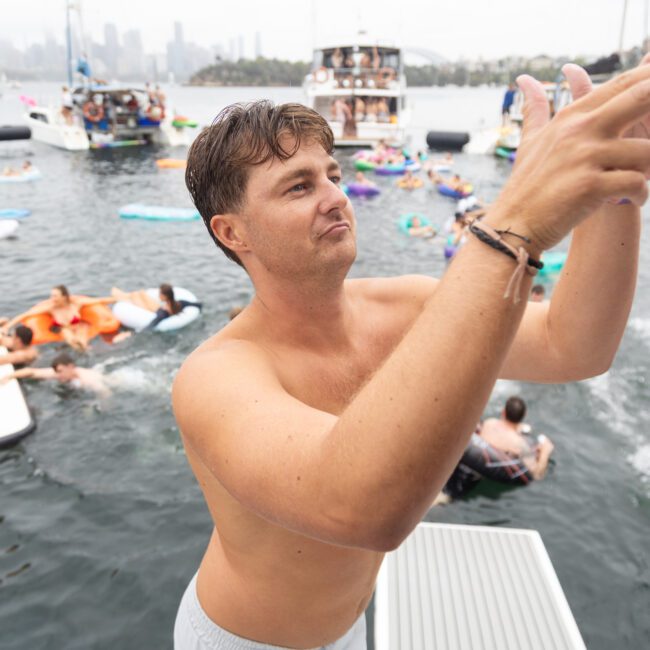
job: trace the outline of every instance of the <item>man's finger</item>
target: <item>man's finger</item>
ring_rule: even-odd
[[[576,100],[588,94],[592,89],[592,82],[587,72],[581,67],[575,64],[570,63],[562,66],[562,71],[568,81],[573,99]]]
[[[548,100],[544,89],[540,82],[528,75],[520,75],[516,81],[520,90],[524,96],[522,139],[528,137],[543,128],[550,121],[550,110]]]
[[[650,77],[628,88],[623,92],[614,96],[601,107],[592,112],[596,123],[605,135],[616,137],[620,136],[624,131],[650,113]],[[584,99],[589,99],[598,91],[594,91]],[[650,65],[644,67],[650,71]]]
[[[604,169],[637,171],[642,173],[648,178],[650,174],[650,140],[638,138],[627,138],[608,142],[605,150],[602,155],[598,156],[598,162]]]
[[[638,206],[642,206],[646,201],[648,197],[648,189],[644,176],[638,172],[615,170],[603,174],[598,193],[604,197],[625,198]]]
[[[590,111],[595,109],[634,86],[647,80],[650,79],[650,66],[643,63],[642,64],[611,79],[607,82],[596,88],[587,95],[582,97],[579,101],[579,105],[582,110]]]

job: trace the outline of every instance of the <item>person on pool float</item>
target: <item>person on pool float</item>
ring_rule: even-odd
[[[448,504],[453,500],[466,495],[483,477],[510,485],[527,485],[533,480],[542,480],[545,476],[554,446],[550,439],[541,433],[533,439],[530,435],[531,427],[522,421],[526,413],[526,404],[520,397],[514,396],[507,400],[500,418],[489,418],[478,424],[466,451],[442,490],[433,502],[433,506]]]
[[[413,216],[410,221],[408,228],[408,233],[410,237],[433,238],[436,234],[436,229],[432,226],[423,224],[418,216]]]
[[[87,349],[89,342],[89,325],[81,319],[81,307],[106,301],[105,299],[71,296],[65,285],[57,285],[51,289],[50,298],[38,304],[13,318],[0,329],[0,333],[6,332],[12,327],[27,317],[42,314],[49,314],[52,318],[52,331],[59,332],[65,342],[78,351],[83,351]]]
[[[523,422],[527,408],[524,400],[517,396],[512,396],[507,400],[499,418],[489,418],[483,421],[479,428],[479,435],[494,448],[513,458],[521,459],[531,477],[537,480],[543,479],[546,474],[550,458],[554,448],[552,441],[544,435],[537,436],[537,442],[533,443],[525,434],[530,433],[530,426]]]
[[[411,170],[407,170],[403,176],[395,183],[402,189],[411,190],[416,189],[422,186],[422,181],[419,177],[414,176]]]
[[[96,370],[77,366],[74,360],[69,354],[62,352],[54,357],[50,368],[40,368],[28,367],[20,369],[0,379],[0,383],[5,383],[12,379],[55,380],[76,389],[83,389],[104,395],[109,395],[110,391],[101,373]]]
[[[19,325],[15,327],[12,335],[6,335],[0,334],[0,344],[8,350],[7,354],[0,355],[0,365],[5,364],[13,364],[16,369],[34,362],[38,356],[38,352],[36,346],[32,345],[33,332],[30,328],[23,325]],[[8,322],[7,319],[0,319],[0,321]]]
[[[371,187],[376,187],[376,183],[367,178],[363,172],[357,171],[355,174],[355,178],[354,183]]]
[[[112,298],[106,300],[119,301],[127,301],[139,307],[155,313],[155,317],[152,321],[145,329],[149,330],[153,329],[163,320],[173,315],[178,314],[186,308],[192,306],[201,309],[203,303],[184,300],[176,300],[174,294],[173,288],[170,284],[162,283],[159,288],[159,302],[148,295],[144,289],[128,293],[114,286],[111,291]]]
[[[293,648],[365,649],[364,615],[385,552],[397,548],[420,521],[459,460],[499,376],[521,381],[570,382],[603,373],[611,364],[624,331],[632,300],[637,270],[641,204],[647,199],[646,172],[650,172],[650,143],[643,135],[630,140],[623,136],[649,113],[650,66],[643,65],[591,90],[588,76],[579,66],[566,66],[575,101],[550,121],[544,88],[530,76],[519,77],[527,105],[521,145],[511,177],[481,223],[483,240],[473,234],[440,281],[424,276],[345,279],[356,257],[356,221],[352,205],[339,186],[342,171],[333,156],[333,134],[319,113],[297,104],[274,105],[265,101],[227,107],[192,143],[185,180],[211,237],[229,258],[243,266],[256,291],[247,309],[193,351],[176,376],[171,398],[187,456],[206,500],[214,528],[199,569],[181,600],[175,626],[175,648],[250,647],[251,642]],[[525,300],[533,276],[525,269],[571,232],[570,254],[551,300],[537,305]],[[499,237],[516,251],[513,258],[491,245]],[[627,197],[631,203],[611,206],[609,197]],[[220,280],[206,271],[206,283]]]

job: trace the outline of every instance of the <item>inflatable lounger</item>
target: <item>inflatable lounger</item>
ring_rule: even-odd
[[[144,330],[155,319],[155,313],[126,301],[117,301],[112,307],[113,315],[125,326],[138,331]],[[164,332],[180,329],[188,325],[199,317],[201,310],[194,306],[187,306],[179,313],[168,317],[161,321],[155,326],[154,331]],[[173,287],[175,300],[184,300],[190,302],[198,302],[197,296],[182,287]],[[145,291],[152,298],[157,300],[159,295],[159,288],[150,288]]]
[[[0,183],[16,183],[29,182],[41,179],[42,175],[40,171],[33,169],[32,171],[19,173],[15,175],[0,175]]]
[[[19,226],[19,222],[16,220],[0,220],[0,240],[8,238],[13,236],[16,232]]]
[[[136,219],[156,221],[193,221],[201,219],[199,213],[194,209],[159,206],[152,206],[140,204],[130,204],[119,208],[119,216],[124,219]]]
[[[31,214],[31,211],[26,209],[14,209],[8,208],[6,209],[0,209],[0,219],[9,219],[14,220],[21,219],[25,218]]]
[[[99,335],[108,335],[116,333],[120,327],[120,323],[106,305],[100,304],[92,304],[80,307],[81,321],[89,324],[89,340]],[[60,331],[52,331],[53,320],[50,314],[44,313],[25,317],[21,323],[32,329],[33,333],[33,341],[34,345],[64,341]]]
[[[353,183],[355,182],[347,184],[347,191],[344,190],[347,195],[357,197],[370,197],[378,195],[380,193],[380,189],[374,185],[369,185],[361,183]]]

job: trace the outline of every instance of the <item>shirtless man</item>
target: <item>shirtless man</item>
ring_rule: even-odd
[[[545,476],[554,446],[549,438],[545,436],[539,436],[538,445],[534,446],[524,435],[526,428],[523,422],[526,412],[525,402],[519,397],[513,396],[507,400],[500,418],[488,418],[482,424],[480,430],[480,436],[496,449],[516,458],[520,458],[529,471],[530,475],[536,480],[541,480]]]
[[[18,325],[14,330],[13,335],[4,335],[0,334],[0,345],[4,346],[7,350],[7,354],[0,355],[0,365],[5,364],[12,364],[17,367],[29,364],[34,362],[38,356],[38,352],[35,346],[32,346],[33,332],[30,328],[23,325]]]
[[[589,78],[580,67],[564,66],[576,101],[550,121],[544,88],[530,76],[519,78],[527,103],[524,135],[510,180],[482,223],[519,234],[502,237],[518,248],[515,259],[472,236],[441,281],[419,276],[345,280],[356,254],[356,221],[351,204],[339,187],[340,167],[331,155],[333,138],[325,120],[314,111],[294,104],[275,107],[265,102],[228,107],[191,147],[186,174],[187,185],[213,239],[229,258],[242,264],[255,286],[255,296],[243,312],[191,354],[173,382],[173,404],[188,459],[206,499],[215,526],[204,557],[181,602],[174,631],[175,648],[251,648],[250,641],[290,648],[365,649],[364,615],[384,553],[399,546],[425,514],[461,456],[498,377],[541,382],[575,381],[605,372],[615,356],[632,303],[637,269],[640,209],[647,197],[646,177],[650,164],[650,140],[622,138],[650,113],[650,66],[640,66],[591,91]],[[539,304],[525,301],[533,277],[524,271],[528,254],[534,260],[573,231],[571,251],[551,301]]]
[[[101,374],[95,370],[77,366],[69,354],[63,352],[55,356],[50,368],[37,368],[29,367],[18,370],[0,379],[2,383],[14,379],[56,380],[61,383],[76,389],[85,389],[106,396],[110,395],[110,391]]]

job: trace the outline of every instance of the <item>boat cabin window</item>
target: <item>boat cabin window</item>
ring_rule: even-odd
[[[30,112],[29,115],[30,118],[40,121],[44,123],[49,123],[46,115],[42,113],[36,112]]]

